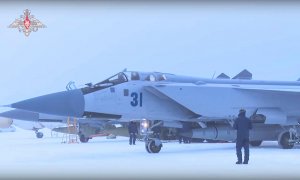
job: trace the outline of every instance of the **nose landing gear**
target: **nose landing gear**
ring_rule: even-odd
[[[43,138],[43,133],[41,132],[36,131],[35,134],[36,132],[36,137],[39,138]]]
[[[157,123],[150,127],[150,122],[147,120],[145,119],[141,121],[140,128],[140,132],[145,136],[144,138],[145,144],[145,148],[148,153],[159,153],[162,147],[162,141],[161,143],[160,139],[151,137],[153,135],[153,131],[151,131],[152,128],[161,125],[161,123]]]
[[[145,147],[148,153],[159,153],[162,147],[162,144],[160,140],[158,139],[149,139],[145,141]]]

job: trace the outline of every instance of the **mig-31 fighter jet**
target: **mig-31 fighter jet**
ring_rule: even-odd
[[[186,123],[198,124],[191,129],[180,135],[193,138],[217,140],[234,141],[236,137],[236,132],[232,127],[234,120],[237,116],[239,110],[242,108],[247,111],[247,115],[253,122],[253,128],[250,134],[250,140],[252,145],[259,146],[263,140],[278,140],[279,145],[284,148],[292,148],[296,142],[299,142],[300,100],[300,82],[296,81],[270,81],[252,80],[252,74],[245,70],[231,79],[226,75],[219,76],[215,79],[210,79],[177,75],[166,73],[152,72],[148,73],[133,71],[123,71],[103,81],[96,84],[89,84],[84,88],[54,93],[10,104],[9,107],[36,112],[50,114],[68,117],[89,118],[123,121],[137,120],[144,126],[146,149],[149,153],[158,153],[162,147],[161,141],[157,138],[150,138],[151,130],[157,126],[180,128]]]

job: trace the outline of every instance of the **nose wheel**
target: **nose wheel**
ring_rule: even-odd
[[[43,138],[43,133],[41,132],[36,132],[36,137],[39,138]]]
[[[148,153],[159,153],[162,147],[162,143],[161,142],[159,139],[150,139],[145,142],[145,147]]]

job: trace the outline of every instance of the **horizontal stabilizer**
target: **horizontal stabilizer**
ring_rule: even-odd
[[[217,79],[230,79],[230,77],[224,73],[222,73],[215,78]]]
[[[234,77],[231,79],[236,79],[251,80],[252,78],[252,73],[251,73],[247,70],[245,69],[242,71]]]

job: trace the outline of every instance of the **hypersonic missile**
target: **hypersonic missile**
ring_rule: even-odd
[[[236,141],[236,130],[234,130],[231,126],[227,125],[218,125],[211,127],[194,129],[188,132],[180,134],[184,136],[192,138],[197,138],[213,140]],[[255,123],[257,124],[253,124],[253,127],[251,131],[250,129],[250,141],[269,140],[277,140],[279,135],[283,131],[283,127],[279,125],[268,125],[260,123]],[[289,130],[287,127],[287,131]]]

